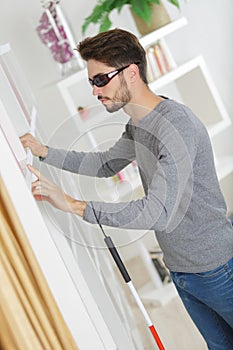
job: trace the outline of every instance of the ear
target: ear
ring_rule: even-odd
[[[128,78],[130,83],[135,83],[140,77],[138,66],[135,64],[131,64],[129,67],[127,74],[128,72]]]

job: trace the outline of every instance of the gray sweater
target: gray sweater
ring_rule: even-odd
[[[210,140],[205,127],[189,108],[173,100],[166,99],[159,103],[156,108],[143,118],[136,127],[130,118],[120,139],[108,150],[104,152],[79,152],[50,148],[45,162],[56,167],[73,172],[89,176],[106,177],[112,176],[129,164],[133,159],[137,161],[145,194],[143,198],[124,203],[89,202],[84,213],[84,220],[96,224],[96,218],[103,225],[132,229],[154,230],[158,241],[163,252],[165,263],[170,270],[174,271],[195,273],[207,271],[213,269],[229,260],[233,255],[233,230],[230,222],[226,216],[226,206],[218,183]]]

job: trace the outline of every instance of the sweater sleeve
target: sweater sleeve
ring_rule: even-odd
[[[84,213],[84,220],[93,223],[99,222],[100,224],[104,225],[129,229],[146,229],[150,230],[171,232],[178,226],[188,209],[192,195],[193,171],[193,163],[196,153],[196,143],[195,130],[190,130],[191,127],[187,128],[184,124],[179,132],[176,128],[170,129],[165,126],[161,131],[160,138],[164,142],[160,142],[159,152],[154,157],[154,174],[148,188],[148,193],[142,198],[134,201],[117,203],[89,202]]]
[[[78,152],[73,150],[69,151],[61,149],[49,148],[47,157],[42,161],[45,163],[70,172],[97,177],[109,177],[114,175],[125,167],[135,159],[135,152],[133,138],[131,132],[132,126],[128,123],[121,137],[109,150],[102,152]]]

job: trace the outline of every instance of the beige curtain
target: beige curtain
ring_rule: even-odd
[[[69,350],[78,349],[68,329],[56,304],[31,248],[6,189],[2,179],[0,177],[0,285],[0,350]]]

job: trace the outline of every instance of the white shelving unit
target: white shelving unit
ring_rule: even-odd
[[[203,57],[200,55],[178,66],[177,66],[166,74],[160,77],[149,84],[151,89],[159,95],[161,91],[168,92],[168,96],[176,99],[189,106],[205,125],[213,142],[214,137],[231,125],[231,120],[227,112],[207,67]],[[84,69],[60,81],[57,85],[70,115],[77,114],[77,106],[93,106],[98,110],[96,98],[91,95],[91,91],[87,87],[87,71]],[[188,24],[187,19],[183,17],[159,29],[140,38],[141,43],[145,49],[167,36],[172,33]],[[233,153],[224,155],[224,149],[222,154],[216,158],[216,167],[219,179],[221,181],[232,172],[233,164],[232,159]],[[77,121],[78,127],[81,132],[89,128],[94,125],[99,125],[105,121],[108,117],[102,110],[99,114],[89,120],[85,121],[81,118],[77,117]],[[96,113],[94,108],[91,113]],[[214,141],[213,143],[213,148],[215,153]]]
[[[159,89],[163,88],[172,83],[176,83],[178,89],[181,96],[206,126],[211,137],[212,137],[222,131],[232,123],[228,115],[216,88],[210,75],[203,57],[199,56],[183,64],[150,84],[151,89],[155,91],[159,91]],[[189,89],[186,89],[188,85]]]
[[[140,38],[140,42],[144,48],[146,48],[152,44],[172,33],[188,24],[188,22],[186,18],[184,17],[182,17],[178,19],[150,33]]]

